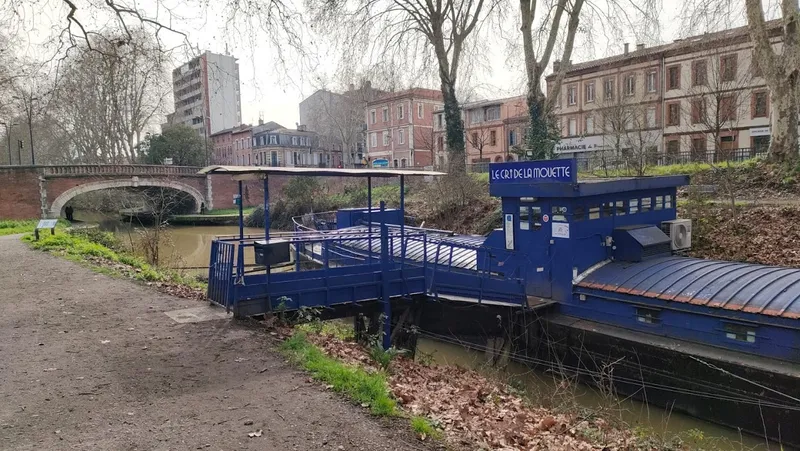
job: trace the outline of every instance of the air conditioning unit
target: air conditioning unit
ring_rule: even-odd
[[[691,245],[692,223],[692,219],[678,219],[674,220],[661,222],[661,230],[670,238],[672,250],[682,250],[689,249]]]

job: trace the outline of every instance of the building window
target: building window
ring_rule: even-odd
[[[698,98],[692,100],[691,105],[691,120],[692,124],[698,124],[703,122],[706,116],[706,106],[704,98]]]
[[[751,62],[751,71],[752,77],[762,77],[763,73],[754,54],[752,54],[750,64]]]
[[[483,120],[484,114],[482,110],[480,109],[473,109],[475,110],[470,110],[470,123],[473,124],[481,123]]]
[[[399,160],[395,159],[393,161],[393,167],[397,168],[398,166],[398,161]]]
[[[388,145],[390,140],[390,136],[388,131],[384,131],[382,135],[382,140],[383,146],[387,146]]]
[[[637,321],[641,323],[648,324],[656,324],[660,323],[660,316],[661,312],[660,310],[644,308],[636,308],[636,313]]]
[[[595,83],[593,82],[588,82],[585,86],[585,102],[588,103],[594,102],[595,98]]]
[[[757,153],[762,153],[767,152],[768,148],[769,148],[770,136],[756,136],[751,138],[751,146],[755,151]]]
[[[673,66],[668,68],[668,90],[676,89],[680,89],[680,66]]]
[[[298,145],[298,137],[296,136],[292,136],[292,145]]]
[[[370,122],[371,124],[375,124],[376,122],[376,112],[375,110],[371,110],[370,113]]]
[[[570,118],[568,121],[568,136],[573,136],[577,135],[577,120],[574,118]]]
[[[647,92],[651,93],[656,92],[656,71],[653,70],[648,72],[646,78],[646,84]]]
[[[735,80],[737,71],[737,55],[735,54],[720,56],[720,73],[721,81],[726,82],[730,82]]]
[[[703,137],[693,138],[691,142],[692,142],[691,151],[691,156],[693,161],[704,161],[706,158],[706,138],[704,135]]]
[[[376,133],[371,133],[370,135],[371,143],[371,147],[376,148],[377,146],[377,137]]]
[[[706,60],[701,60],[693,62],[693,86],[703,86],[707,85],[707,64]]]
[[[587,116],[585,119],[585,134],[593,134],[594,132],[594,121],[592,116]]]
[[[398,105],[397,110],[398,119],[404,119],[404,105]]]
[[[567,92],[568,90],[568,105],[575,105],[577,101],[577,90],[576,86],[569,86]]]
[[[614,80],[613,78],[609,78],[604,80],[604,99],[607,100],[613,100],[614,98]]]
[[[444,128],[444,115],[443,113],[437,115],[437,127],[440,131],[441,130]]]
[[[729,323],[725,323],[724,330],[727,338],[732,340],[749,343],[755,343],[756,339],[756,331],[755,327]]]
[[[389,121],[388,108],[389,107],[384,107],[382,110],[382,116],[383,122],[387,122]]]
[[[489,145],[491,146],[495,146],[497,145],[496,132],[495,130],[491,130],[490,132],[489,139]]]
[[[680,104],[677,102],[673,103],[667,103],[667,125],[674,126],[680,125]]]
[[[646,111],[646,125],[648,128],[652,128],[656,127],[656,108],[654,107],[649,107]]]
[[[277,143],[277,135],[269,135],[269,143],[272,145],[276,145]]]
[[[625,83],[625,95],[628,96],[633,96],[635,93],[635,75],[631,74],[631,75],[626,76]]]
[[[680,142],[677,140],[671,140],[667,142],[666,147],[666,152],[667,156],[671,157],[675,157],[679,154],[680,150]]]
[[[417,111],[418,109],[418,118],[423,118],[424,114],[424,106],[421,102],[418,106]]]
[[[398,138],[399,144],[404,144],[405,142],[405,132],[403,129],[399,129],[398,132]]]
[[[768,93],[765,91],[758,92],[754,92],[752,96],[752,118],[764,117],[768,117]]]
[[[516,131],[514,130],[510,130],[508,140],[509,146],[513,146],[516,145]]]
[[[402,160],[401,158],[401,167],[403,168],[407,167],[407,161],[404,157]]]
[[[490,107],[486,108],[485,113],[485,120],[488,121],[492,121],[499,120],[500,118],[500,106],[492,106],[494,107]]]
[[[720,100],[720,117],[722,121],[735,121],[737,117],[737,107],[734,95],[725,95]]]

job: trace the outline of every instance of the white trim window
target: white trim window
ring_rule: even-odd
[[[404,105],[398,105],[397,109],[398,119],[404,119]]]
[[[389,120],[388,107],[384,107],[382,110],[382,116],[383,122],[388,122]]]
[[[625,92],[626,96],[633,96],[635,93],[635,75],[631,74],[626,77],[625,82],[625,88],[626,86]]]
[[[651,107],[646,109],[646,125],[648,128],[652,128],[656,126],[656,109],[655,107]]]
[[[371,143],[371,147],[376,148],[377,146],[377,134],[373,132],[373,133],[369,134],[372,136],[370,137]]]
[[[376,122],[376,109],[375,111],[374,109],[370,111],[370,122],[371,124],[375,124]]]
[[[576,105],[577,101],[577,87],[573,85],[568,87],[567,92],[568,101],[568,105],[573,106],[571,105]]]
[[[418,118],[423,118],[424,114],[424,104],[420,103],[416,106],[418,106],[417,110],[418,112]]]
[[[568,135],[571,136],[576,136],[577,134],[577,122],[576,118],[573,117],[568,120]]]
[[[269,135],[269,144],[272,145],[276,145],[277,143],[277,135]]]
[[[500,106],[493,106],[491,107],[487,107],[485,111],[485,120],[488,121],[492,121],[499,120],[500,118]]]
[[[389,131],[384,131],[382,135],[382,140],[383,146],[385,146],[389,145],[390,137]]]
[[[585,119],[585,134],[593,134],[594,132],[594,120],[593,116],[587,116]]]
[[[292,145],[298,145],[298,137],[296,136],[292,136]]]
[[[399,129],[398,132],[398,140],[399,144],[404,144],[405,142],[405,130],[403,129]]]
[[[595,82],[590,82],[585,85],[585,99],[586,103],[591,103],[595,101]]]
[[[656,72],[657,71],[653,70],[647,73],[646,84],[647,92],[651,93],[656,92]]]

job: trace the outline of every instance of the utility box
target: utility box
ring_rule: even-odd
[[[284,239],[271,239],[268,241],[254,241],[255,264],[269,266],[290,262],[290,252],[289,241]]]
[[[653,225],[631,225],[613,229],[613,237],[614,245],[616,249],[615,256],[617,260],[633,262],[640,262],[651,257],[667,255],[671,255],[671,240],[661,229]]]

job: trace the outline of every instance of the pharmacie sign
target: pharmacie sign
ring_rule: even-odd
[[[605,149],[603,135],[597,135],[595,136],[569,138],[561,139],[561,141],[555,144],[554,150],[556,154],[596,151]]]
[[[558,182],[567,183],[577,181],[577,173],[574,159],[561,159],[559,160],[547,160],[527,161],[500,163],[492,163],[489,165],[490,183],[494,184],[511,183],[549,183]]]

